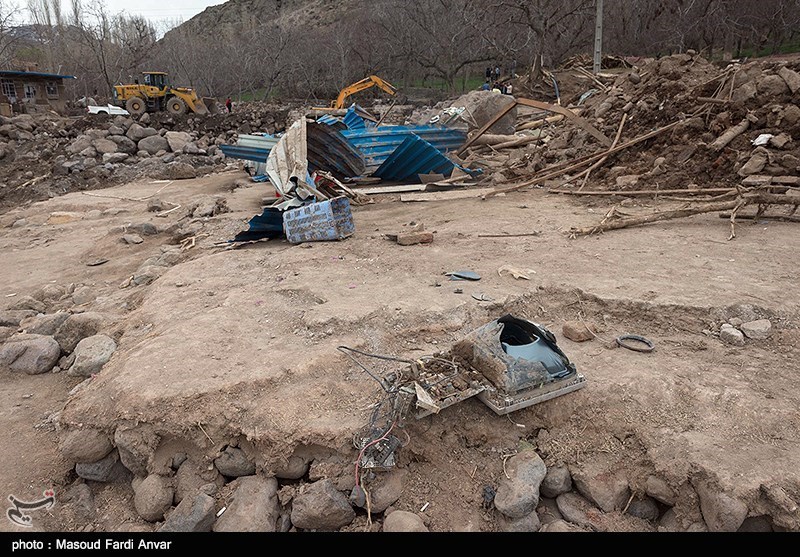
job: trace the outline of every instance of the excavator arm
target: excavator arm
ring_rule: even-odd
[[[397,89],[392,85],[379,77],[374,75],[369,76],[342,89],[339,94],[336,100],[332,103],[331,108],[338,109],[345,108],[345,103],[348,97],[354,94],[372,87],[376,86],[388,94],[393,96],[397,93]]]

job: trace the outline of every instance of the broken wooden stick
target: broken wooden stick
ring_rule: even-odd
[[[731,211],[732,233],[730,239],[735,237],[733,230],[736,214],[740,209],[748,205],[794,205],[798,204],[798,199],[788,196],[755,192],[742,194],[738,199],[730,201],[710,202],[684,208],[615,220],[606,220],[598,225],[569,230],[570,237],[574,237],[630,227],[645,224],[719,211]]]
[[[547,190],[549,193],[583,196],[644,196],[677,194],[692,195],[694,194],[699,195],[734,192],[739,191],[733,188],[709,188],[707,189],[668,189],[660,190],[656,189],[642,190],[618,191],[592,191],[566,190],[557,189]]]
[[[750,120],[746,118],[736,125],[730,128],[726,131],[713,142],[710,144],[710,148],[715,151],[720,151],[724,148],[737,137],[746,131],[750,125]]]
[[[711,97],[698,97],[696,101],[704,103],[721,104],[728,104],[730,101],[726,99],[719,99]]]
[[[760,215],[756,214],[737,214],[736,218],[740,220],[767,220],[787,222],[800,223],[800,216],[786,215],[768,215],[764,214]],[[727,219],[731,217],[731,213],[720,213],[719,217],[723,219]]]
[[[595,169],[601,166],[607,161],[609,156],[608,154],[602,158],[591,166],[583,173],[584,177],[582,185],[579,187],[579,191],[583,189],[587,183],[591,173]],[[614,149],[617,145],[621,136],[621,134],[627,118],[627,113],[624,113],[621,120],[615,137],[609,150],[610,151]]]

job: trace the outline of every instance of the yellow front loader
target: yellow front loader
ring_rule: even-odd
[[[189,112],[200,114],[218,113],[219,109],[215,99],[206,97],[199,97],[194,89],[186,87],[174,87],[169,85],[166,72],[144,72],[142,84],[137,78],[134,84],[123,84],[114,86],[114,104],[125,108],[133,115],[140,115],[146,112],[156,112],[165,111],[175,115],[185,114]]]

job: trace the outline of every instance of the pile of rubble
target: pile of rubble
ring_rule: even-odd
[[[153,179],[177,179],[190,178],[223,169],[226,161],[217,146],[227,142],[240,133],[248,133],[251,128],[277,131],[283,128],[288,109],[262,103],[251,103],[237,108],[237,112],[205,116],[173,116],[166,113],[144,114],[137,119],[120,116],[85,115],[77,119],[60,117],[51,113],[0,117],[0,165],[3,177],[0,183],[0,205],[11,206],[30,200],[38,200],[76,190],[96,189],[145,177]]]

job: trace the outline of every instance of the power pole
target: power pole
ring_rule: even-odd
[[[602,56],[603,12],[603,0],[596,0],[596,23],[595,30],[594,53],[594,59],[593,70],[596,75],[601,71]]]

